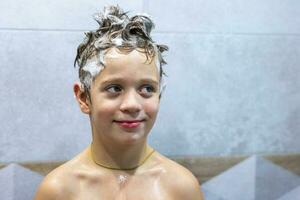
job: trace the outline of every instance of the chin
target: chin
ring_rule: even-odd
[[[120,134],[122,134],[122,135],[118,137],[119,144],[120,143],[124,145],[133,145],[145,142],[147,139],[147,134],[143,133],[134,132],[136,133],[130,132],[125,132]]]

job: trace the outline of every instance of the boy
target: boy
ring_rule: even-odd
[[[150,38],[150,33],[154,25],[150,18],[144,15],[137,15],[130,18],[118,7],[111,6],[105,9],[95,17],[100,26],[98,30],[86,33],[86,39],[78,48],[75,61],[78,65],[80,82],[74,84],[73,90],[82,112],[89,115],[92,132],[92,143],[82,152],[74,158],[54,170],[45,177],[36,194],[35,200],[110,200],[114,199],[143,200],[199,200],[203,199],[197,179],[188,170],[160,154],[147,144],[147,137],[154,124],[159,108],[160,97],[163,87],[163,74],[162,66],[165,62],[161,55],[163,51],[167,50],[166,46],[157,44]]]

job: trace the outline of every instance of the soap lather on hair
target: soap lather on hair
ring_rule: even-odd
[[[165,74],[162,67],[166,62],[161,54],[169,48],[165,45],[157,44],[151,38],[150,34],[154,27],[154,24],[149,15],[145,14],[137,14],[131,17],[129,17],[127,13],[122,11],[119,6],[111,6],[109,7],[105,7],[103,12],[95,13],[94,18],[99,25],[98,30],[85,32],[86,37],[82,43],[77,47],[77,54],[74,62],[74,66],[79,68],[79,78],[83,88],[82,89],[89,95],[91,84],[94,79],[101,71],[105,67],[104,58],[106,50],[112,47],[115,47],[124,51],[129,51],[136,50],[141,51],[146,54],[147,61],[151,62],[153,58],[158,57],[155,62],[160,74],[160,92],[161,94],[165,86],[163,78]],[[98,62],[88,62],[88,60],[95,56],[98,57]]]

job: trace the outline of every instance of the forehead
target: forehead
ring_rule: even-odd
[[[113,47],[108,49],[107,48],[104,52],[105,58],[107,60],[115,59],[126,58],[133,57],[137,59],[146,59],[146,56],[142,49],[134,49],[130,51],[128,50],[127,52],[124,48],[124,50],[117,48]]]
[[[157,66],[156,57],[152,59],[147,59],[147,55],[140,50],[141,49],[137,49],[130,51],[126,51],[115,48],[109,48],[104,54],[102,61],[105,66],[104,68],[98,76],[102,79],[109,77],[112,78],[116,77],[120,79],[120,78],[129,79],[136,78],[134,79],[140,78],[144,78],[155,79],[157,82],[159,79],[159,71]],[[98,60],[101,60],[99,57]]]
[[[113,48],[107,49],[104,53],[104,63],[108,65],[112,65],[116,63],[121,63],[125,64],[129,63],[134,64],[145,65],[143,64],[149,65],[153,64],[156,65],[155,60],[157,60],[156,55],[152,60],[151,58],[147,59],[147,57],[143,49],[135,49],[131,51],[122,50],[114,47]]]

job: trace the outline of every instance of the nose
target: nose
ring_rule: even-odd
[[[132,113],[136,113],[140,111],[142,107],[139,98],[138,94],[139,95],[136,91],[132,90],[130,91],[129,91],[125,94],[121,104],[120,106],[120,110],[124,112]]]

